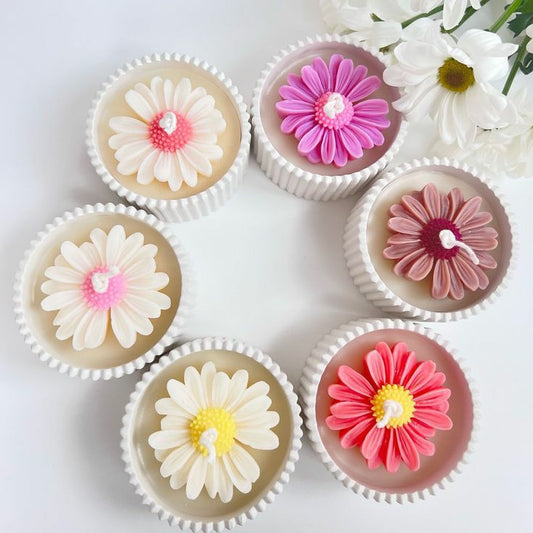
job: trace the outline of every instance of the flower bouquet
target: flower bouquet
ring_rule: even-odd
[[[357,42],[364,42],[390,55],[391,63],[384,73],[384,81],[403,90],[402,97],[392,104],[415,123],[429,116],[433,121],[439,138],[432,148],[436,155],[449,156],[472,163],[493,175],[518,177],[533,176],[533,109],[524,83],[517,74],[521,71],[525,76],[533,72],[533,0],[396,0],[320,0],[325,22],[332,32],[347,34]],[[487,29],[475,27],[488,21]]]

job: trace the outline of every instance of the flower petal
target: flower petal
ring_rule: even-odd
[[[197,498],[205,484],[207,473],[207,469],[208,465],[206,456],[198,455],[192,465],[186,485],[186,494],[187,498],[193,500]]]
[[[418,470],[420,466],[420,459],[419,454],[415,445],[409,434],[405,431],[404,427],[399,427],[396,434],[399,452],[402,460],[403,460],[410,470]]]
[[[432,297],[436,299],[445,299],[450,291],[451,279],[448,261],[443,259],[437,259],[435,262],[435,266],[433,274],[432,287]]]
[[[341,365],[338,370],[338,376],[341,382],[343,383],[352,390],[364,397],[370,397],[375,394],[375,390],[367,380],[366,378],[347,365]]]
[[[367,459],[374,457],[379,454],[381,446],[384,440],[385,428],[379,428],[375,424],[366,435],[363,441],[361,448],[361,452],[363,456]]]

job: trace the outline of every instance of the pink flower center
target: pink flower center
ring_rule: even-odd
[[[354,113],[353,105],[347,98],[339,93],[325,92],[315,103],[315,118],[317,122],[325,128],[337,130],[341,128],[351,121]]]
[[[153,146],[159,150],[165,152],[174,152],[180,149],[188,143],[192,136],[192,125],[185,117],[173,111],[162,111],[155,116],[150,123],[149,128],[149,137]],[[166,131],[161,124],[162,119],[168,119],[170,114],[175,116],[175,121]]]
[[[427,223],[420,234],[420,240],[428,254],[438,259],[450,259],[456,256],[459,251],[459,246],[454,246],[453,248],[447,249],[443,246],[440,236],[440,232],[443,230],[448,230],[452,232],[456,239],[460,241],[462,237],[460,232],[456,225],[447,219],[443,218],[436,218]]]
[[[114,275],[107,266],[100,266],[95,268],[86,275],[82,284],[82,291],[85,302],[89,307],[101,310],[107,310],[121,302],[126,292],[126,279],[123,273],[119,272]]]

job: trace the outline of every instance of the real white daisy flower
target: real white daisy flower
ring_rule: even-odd
[[[242,493],[249,493],[253,484],[260,476],[260,467],[247,449],[272,450],[279,446],[279,439],[271,429],[279,423],[279,413],[270,410],[269,386],[264,380],[248,385],[249,379],[248,373],[242,369],[236,371],[231,378],[225,372],[217,371],[214,362],[206,362],[200,372],[193,366],[186,367],[183,382],[173,379],[167,382],[168,397],[158,400],[155,405],[156,411],[163,416],[160,430],[149,435],[149,444],[155,451],[156,458],[162,463],[160,470],[162,476],[169,479],[170,485],[174,490],[185,486],[187,499],[196,499],[204,487],[211,498],[219,497],[223,503],[232,500],[234,487]]]
[[[426,19],[413,24],[404,35],[407,40],[396,47],[394,53],[397,63],[387,68],[384,73],[384,81],[390,85],[406,88],[405,94],[393,104],[396,109],[405,113],[411,119],[418,120],[428,115],[436,120],[441,138],[447,145],[456,142],[462,147],[469,145],[474,139],[477,127],[488,129],[504,125],[504,112],[508,100],[490,83],[505,76],[509,67],[507,58],[517,50],[516,44],[502,43],[501,38],[494,33],[477,29],[468,30],[457,41],[449,35],[441,33],[440,26],[437,22]]]
[[[456,145],[446,145],[438,142],[434,147],[435,153],[442,156],[452,157],[461,161],[465,161],[491,174],[494,178],[511,177],[533,177],[533,110],[530,105],[527,90],[523,88],[512,92],[509,96],[510,109],[508,115],[512,117],[509,124],[505,127],[488,130],[478,129],[476,136],[471,146],[465,150]]]
[[[446,30],[452,29],[459,24],[469,4],[476,10],[481,7],[480,0],[444,0],[443,13],[443,25]]]
[[[54,265],[46,269],[44,274],[48,278],[40,287],[47,296],[41,301],[41,307],[46,311],[58,311],[52,323],[57,327],[56,336],[60,341],[72,338],[73,349],[97,348],[105,341],[110,320],[112,332],[122,347],[129,348],[135,343],[137,334],[148,335],[154,330],[151,319],[158,318],[162,311],[170,307],[171,299],[160,291],[170,282],[167,273],[156,272],[155,256],[158,248],[153,244],[144,244],[144,236],[138,232],[126,237],[124,226],[116,225],[107,234],[100,228],[93,229],[90,234],[90,241],[77,246],[70,241],[62,242],[60,255],[56,257]]]
[[[349,33],[351,37],[360,42],[365,42],[370,46],[377,49],[384,48],[397,42],[402,34],[402,27],[401,23],[419,14],[428,12],[439,4],[441,0],[397,0],[393,2],[389,0],[321,0],[320,4],[324,20],[330,31],[334,33]]]
[[[350,37],[359,42],[365,42],[370,46],[377,49],[385,47],[397,42],[400,38],[402,30],[400,22],[393,20],[389,20],[375,21],[372,16],[373,12],[370,3],[365,0],[321,0],[320,4],[324,20],[328,28],[331,32],[340,34],[349,33]]]
[[[111,118],[109,125],[116,134],[110,137],[109,145],[115,152],[115,156],[119,163],[117,169],[122,175],[135,175],[140,184],[147,185],[155,179],[168,184],[171,190],[178,191],[184,182],[191,187],[196,186],[199,174],[210,178],[212,174],[211,162],[220,159],[224,152],[217,143],[218,135],[226,129],[226,123],[221,112],[215,108],[215,99],[202,87],[192,88],[191,81],[187,78],[182,78],[176,86],[171,80],[157,76],[151,79],[150,87],[138,82],[133,89],[128,90],[125,96],[126,102],[139,117],[122,116]]]

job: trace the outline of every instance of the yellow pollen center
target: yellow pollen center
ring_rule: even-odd
[[[393,384],[386,384],[375,394],[371,401],[373,414],[377,422],[381,421],[385,415],[385,402],[388,400],[398,403],[402,409],[402,413],[398,416],[391,416],[385,427],[390,428],[400,427],[409,422],[412,417],[415,410],[415,403],[411,393],[401,385]]]
[[[438,71],[438,81],[443,87],[451,91],[461,93],[465,91],[475,83],[474,73],[473,68],[462,63],[453,58],[447,58]]]
[[[213,444],[215,449],[216,455],[219,457],[228,452],[233,447],[236,430],[235,422],[231,414],[226,409],[209,407],[200,410],[195,418],[191,422],[189,428],[191,441],[195,447],[202,455],[209,456],[209,449],[199,442],[203,433],[210,428],[215,428],[217,437]]]

